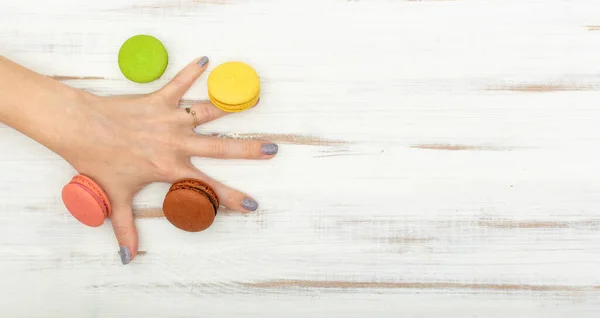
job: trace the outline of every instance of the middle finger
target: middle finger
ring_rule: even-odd
[[[188,155],[193,156],[222,159],[271,159],[278,151],[278,145],[267,141],[253,140],[240,140],[216,137],[198,136],[190,136],[185,138],[183,144],[184,150]]]

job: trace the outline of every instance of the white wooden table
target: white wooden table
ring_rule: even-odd
[[[26,0],[0,0],[0,54],[71,85],[102,95],[144,93],[160,88],[183,66],[197,56],[208,55],[212,60],[210,70],[223,61],[243,60],[253,65],[262,77],[263,92],[260,107],[205,125],[200,131],[222,133],[241,138],[263,136],[280,143],[280,154],[270,162],[224,161],[200,159],[194,162],[211,176],[254,195],[262,205],[259,212],[247,215],[222,211],[209,231],[193,234],[179,231],[163,218],[160,209],[168,184],[154,184],[140,193],[135,202],[141,254],[128,266],[121,265],[110,223],[94,230],[80,225],[68,214],[60,199],[60,189],[75,172],[63,159],[4,125],[0,131],[0,317],[237,317],[599,317],[600,309],[600,0],[589,0],[320,1],[166,0],[138,1]],[[142,86],[125,80],[116,65],[117,52],[124,39],[139,33],[151,34],[165,42],[171,61],[163,79]],[[185,96],[189,99],[206,99],[205,75]]]

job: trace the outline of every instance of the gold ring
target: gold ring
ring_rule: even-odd
[[[194,129],[198,126],[198,122],[196,114],[197,113],[193,110],[191,110],[191,107],[190,107],[185,108],[185,109],[187,113],[192,115],[194,119],[194,125],[193,129]]]

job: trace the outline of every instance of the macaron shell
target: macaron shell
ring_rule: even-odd
[[[106,218],[110,217],[111,213],[111,205],[107,195],[102,189],[95,181],[88,177],[84,175],[78,174],[72,178],[71,183],[75,183],[80,185],[92,194],[99,203],[103,209]]]
[[[191,189],[180,189],[168,192],[163,203],[163,212],[168,221],[176,227],[182,230],[190,232],[198,232],[206,229],[211,226],[215,218],[215,210],[213,204],[206,195],[199,191],[195,191]]]
[[[219,199],[216,193],[212,187],[208,184],[200,180],[191,178],[187,178],[176,181],[170,188],[169,191],[174,191],[183,189],[187,189],[198,192],[203,195],[204,195],[210,200],[214,207],[215,213],[216,214],[220,204]]]
[[[257,104],[260,96],[257,96],[249,102],[238,105],[230,105],[222,103],[211,95],[209,95],[209,97],[211,101],[215,106],[224,111],[229,112],[240,112],[251,108]]]
[[[74,183],[68,183],[62,190],[62,199],[67,209],[72,215],[75,218],[83,224],[93,227],[97,227],[103,224],[106,217],[106,213],[104,208],[90,191],[81,185]]]
[[[256,71],[249,65],[242,62],[235,61],[224,63],[216,67],[210,74],[207,81],[208,91],[212,101],[219,107],[223,107],[226,111],[240,111],[237,109],[245,109],[254,105],[253,101],[258,99],[260,92],[260,79]],[[230,110],[222,105],[231,105]]]
[[[156,38],[152,36],[143,34],[133,36],[124,42],[121,47],[118,54],[118,62],[120,70],[126,78],[134,82],[141,83],[147,83],[160,78],[166,69],[168,64],[168,54],[166,49],[162,43]]]

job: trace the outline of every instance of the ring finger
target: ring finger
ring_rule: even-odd
[[[178,115],[182,124],[194,128],[194,124],[199,125],[215,120],[224,116],[228,114],[228,113],[216,107],[209,101],[202,101],[197,103],[192,106],[188,106],[184,108],[177,109]],[[184,109],[190,107],[190,114]],[[196,117],[196,123],[194,120],[194,113]]]

